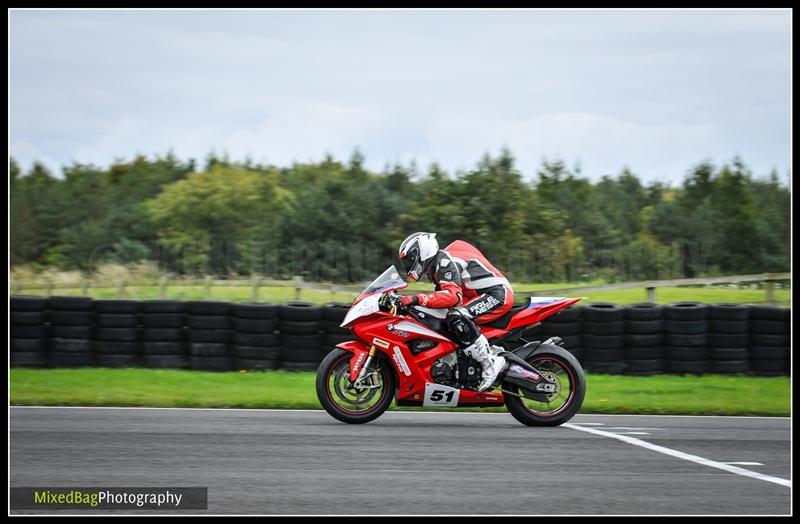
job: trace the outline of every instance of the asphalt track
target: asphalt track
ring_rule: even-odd
[[[367,425],[344,425],[321,411],[297,411],[12,407],[10,411],[10,486],[208,486],[210,514],[526,514],[543,515],[648,514],[790,515],[790,418],[780,418],[577,415],[569,424],[556,428],[531,428],[520,425],[509,414],[389,412]]]

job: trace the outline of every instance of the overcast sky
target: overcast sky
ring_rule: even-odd
[[[593,179],[628,167],[647,180],[680,181],[690,167],[705,159],[720,163],[739,154],[757,176],[776,168],[785,180],[790,167],[790,11],[338,11],[225,11],[12,11],[10,17],[10,153],[26,169],[38,158],[54,168],[76,161],[106,166],[116,159],[174,151],[178,157],[202,159],[211,151],[278,165],[321,159],[326,152],[345,160],[359,146],[370,169],[381,170],[387,163],[417,161],[421,168],[436,160],[448,171],[471,168],[482,154],[509,147],[524,174],[533,175],[543,158],[560,158]]]

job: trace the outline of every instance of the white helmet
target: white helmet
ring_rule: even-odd
[[[418,281],[421,275],[425,273],[439,250],[439,245],[435,238],[436,233],[417,232],[407,237],[401,244],[399,250],[399,257],[409,277],[414,281]]]

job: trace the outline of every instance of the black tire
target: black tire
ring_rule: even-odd
[[[570,350],[577,348],[582,348],[582,335],[568,335],[560,337],[563,342],[563,347]],[[353,338],[355,336],[349,335]]]
[[[135,342],[105,341],[96,341],[94,345],[96,353],[101,354],[114,354],[118,355],[122,354],[135,355],[139,353],[139,344]]]
[[[11,325],[10,328],[11,337],[21,339],[43,339],[48,336],[47,329],[43,326],[31,326]]]
[[[750,344],[753,346],[790,346],[790,337],[787,335],[778,335],[755,333],[751,333],[750,338]]]
[[[668,333],[683,334],[700,334],[708,332],[708,324],[706,320],[684,321],[672,320],[667,322],[666,329]]]
[[[52,324],[63,326],[91,326],[94,314],[90,311],[51,311],[49,314],[49,319]]]
[[[646,321],[655,321],[663,319],[663,306],[655,303],[647,302],[643,302],[641,303],[633,303],[625,306],[625,318],[630,321],[637,321],[641,322]]]
[[[709,317],[713,319],[723,320],[740,321],[749,319],[750,311],[748,306],[744,304],[730,303],[715,303],[709,305]]]
[[[727,374],[736,374],[747,373],[750,368],[748,360],[720,360],[710,362],[710,373]]]
[[[348,333],[347,335],[327,334],[324,337],[324,347],[328,348],[332,348],[343,342],[344,342],[356,339],[353,335]]]
[[[587,334],[603,336],[614,335],[622,335],[625,331],[625,325],[623,321],[602,322],[586,321],[583,324],[583,334]]]
[[[143,358],[144,366],[152,368],[167,368],[182,369],[187,367],[187,358],[181,355],[145,354]]]
[[[281,344],[282,346],[294,349],[316,349],[322,346],[322,335],[304,335],[282,334],[281,337]]]
[[[281,347],[281,361],[302,362],[314,362],[318,363],[323,359],[324,355],[321,347],[313,348],[301,348]]]
[[[45,313],[40,311],[17,311],[11,310],[10,315],[10,323],[17,326],[22,325],[44,325],[45,321]]]
[[[258,359],[236,359],[234,361],[233,368],[240,370],[253,370],[257,371],[262,370],[272,370],[278,368],[278,360]]]
[[[668,345],[675,346],[691,347],[708,346],[708,337],[705,333],[689,335],[669,333],[667,337],[667,341]]]
[[[778,321],[754,319],[750,323],[750,331],[754,333],[767,334],[774,334],[779,335],[788,334],[790,326],[788,321]]]
[[[22,339],[12,338],[10,342],[10,348],[12,352],[23,352],[27,353],[38,352],[47,352],[47,339],[42,338],[38,339]]]
[[[259,334],[264,334],[273,333],[276,328],[276,321],[273,319],[251,319],[233,318],[233,328],[236,332]]]
[[[95,318],[95,322],[98,327],[111,328],[136,328],[138,324],[138,318],[136,315],[128,314],[98,314]]]
[[[273,319],[277,316],[278,310],[278,306],[274,304],[258,303],[250,303],[246,304],[232,304],[230,314],[234,317],[245,319],[258,319],[262,320],[269,319]]]
[[[615,322],[623,320],[625,315],[624,308],[617,304],[602,302],[586,304],[583,309],[583,318],[584,322]]]
[[[667,363],[667,369],[670,373],[677,374],[703,374],[707,372],[709,368],[709,361],[701,360],[694,361],[690,360],[669,360]]]
[[[96,365],[100,367],[139,367],[140,361],[138,355],[132,354],[101,354],[96,356]]]
[[[69,368],[90,367],[94,365],[94,356],[90,353],[53,352],[49,354],[50,368]]]
[[[582,344],[585,349],[615,349],[622,348],[624,344],[624,337],[621,335],[613,335],[605,336],[585,334],[582,337]]]
[[[584,357],[595,362],[619,362],[624,360],[623,351],[621,348],[611,349],[592,349],[584,349]]]
[[[267,347],[245,346],[237,346],[236,345],[232,346],[232,355],[238,359],[271,360],[279,360],[281,351],[279,347]]]
[[[788,371],[788,361],[784,360],[769,360],[751,359],[749,362],[751,370],[760,374],[763,372],[767,372],[779,374],[783,374]]]
[[[85,339],[54,338],[50,340],[50,349],[55,352],[64,353],[92,353],[92,341]]]
[[[744,347],[748,345],[749,335],[746,333],[732,334],[709,333],[709,345],[716,347],[730,347],[735,348],[740,347]]]
[[[711,359],[719,361],[747,360],[749,355],[749,351],[747,347],[711,347]]]
[[[344,319],[351,306],[351,304],[333,302],[323,305],[322,318],[325,320],[337,322],[337,325],[341,323]]]
[[[297,335],[306,335],[315,334],[320,332],[320,323],[316,321],[290,321],[281,319],[278,327],[281,333]]]
[[[396,386],[396,375],[394,370],[385,358],[379,358],[376,362],[376,368],[381,378],[381,395],[376,404],[360,413],[354,410],[344,408],[334,398],[335,393],[331,391],[330,381],[338,370],[346,371],[349,367],[349,358],[353,354],[341,349],[336,349],[328,354],[319,365],[316,376],[316,392],[319,400],[324,409],[334,418],[343,422],[353,424],[365,423],[373,420],[383,414],[390,405],[395,396]]]
[[[666,368],[666,361],[659,359],[645,359],[643,360],[627,360],[625,372],[628,373],[655,372],[663,372]]]
[[[710,353],[709,348],[704,346],[696,347],[685,347],[667,346],[667,353],[669,361],[705,361],[709,359]]]
[[[189,365],[191,369],[207,371],[229,371],[231,363],[229,357],[211,357],[193,356],[189,358]]]
[[[201,329],[212,330],[210,329],[224,330],[229,328],[229,320],[227,316],[197,315],[193,315],[189,314],[187,320],[187,325],[192,329]]]
[[[789,358],[790,352],[790,347],[764,346],[753,346],[749,348],[749,355],[751,359],[762,360],[785,360]]]
[[[750,316],[752,319],[777,321],[780,320],[786,321],[790,319],[791,309],[777,306],[759,304],[755,304],[749,306],[750,312]]]
[[[708,315],[708,305],[696,302],[675,302],[665,305],[665,317],[670,320],[690,321],[691,320],[705,320]]]
[[[10,353],[10,367],[46,367],[48,363],[47,353],[43,352],[27,352],[18,351]]]
[[[179,342],[183,340],[183,329],[154,328],[142,329],[142,339],[149,342]]]
[[[594,374],[622,374],[625,370],[625,365],[623,361],[613,362],[601,362],[592,360],[587,356],[580,362],[584,370]]]
[[[659,334],[664,331],[664,324],[663,320],[628,320],[625,324],[625,332],[631,334],[642,334],[646,335]]]
[[[177,313],[167,313],[159,314],[148,314],[142,315],[141,321],[143,326],[146,328],[182,328],[184,324],[183,314]]]
[[[135,328],[95,328],[95,339],[99,340],[116,341],[123,341],[134,342],[139,339],[139,331]]]
[[[171,300],[148,300],[140,302],[140,306],[141,312],[148,314],[154,313],[159,314],[181,314],[185,311],[184,302]]]
[[[278,346],[280,343],[279,337],[274,334],[263,334],[261,335],[255,334],[233,333],[233,343],[242,346]]]
[[[144,342],[142,345],[143,351],[145,355],[184,355],[184,347],[182,343],[178,342]]]
[[[330,334],[343,334],[350,333],[350,329],[340,327],[340,321],[322,320],[320,323],[320,327],[323,332]]]
[[[62,311],[92,311],[93,299],[89,297],[61,296],[51,296],[48,301],[50,309]]]
[[[230,331],[224,329],[220,330],[192,329],[188,331],[188,339],[190,342],[211,343],[227,343],[230,338]]]
[[[114,314],[137,314],[141,308],[141,304],[139,301],[129,300],[95,300],[93,307],[94,311],[99,313]]]
[[[627,347],[623,350],[623,355],[626,360],[660,360],[665,358],[666,352],[663,346],[649,346],[645,347],[635,346]]]
[[[300,302],[291,302],[289,303],[280,305],[279,315],[282,320],[297,321],[301,322],[312,321],[319,321],[322,317],[322,312],[323,308],[315,304]]]
[[[749,322],[746,320],[723,320],[711,319],[709,323],[709,328],[712,332],[728,334],[734,334],[747,333],[749,330]]]
[[[192,357],[227,357],[227,344],[217,343],[189,343],[189,352]]]
[[[50,328],[52,337],[56,338],[77,339],[85,339],[87,340],[92,338],[92,328],[88,326],[81,327],[67,326],[57,326],[55,325]]]
[[[287,371],[292,371],[296,372],[305,371],[315,371],[319,366],[322,360],[319,360],[315,362],[303,362],[285,361],[281,361],[279,365],[280,369]]]
[[[657,334],[625,334],[623,341],[625,346],[638,346],[642,347],[655,346],[659,346],[663,344],[665,338],[663,334],[659,333]]]
[[[542,323],[542,332],[547,335],[553,335],[562,337],[572,335],[579,335],[582,331],[581,324],[578,322],[558,322],[558,323],[546,321]],[[600,335],[604,333],[596,333]],[[609,324],[616,324],[614,323],[606,323]],[[607,333],[610,334],[617,334],[615,333]]]
[[[546,321],[557,324],[570,323],[579,323],[582,318],[583,306],[575,305],[571,305],[552,316],[547,318]]]
[[[189,315],[210,316],[228,316],[231,307],[231,304],[227,302],[215,301],[190,301],[185,304],[186,310]]]
[[[19,295],[10,296],[10,301],[9,305],[11,310],[20,312],[24,311],[31,312],[39,312],[44,311],[47,307],[47,299],[43,297]]]

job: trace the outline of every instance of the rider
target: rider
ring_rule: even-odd
[[[478,389],[484,391],[492,386],[497,377],[506,366],[506,359],[493,353],[487,339],[480,331],[478,324],[484,324],[500,318],[512,308],[514,300],[513,292],[508,281],[483,255],[477,248],[463,241],[456,241],[440,251],[435,233],[417,232],[407,237],[400,245],[399,256],[409,277],[416,282],[423,275],[436,284],[435,293],[401,297],[401,305],[408,307],[416,305],[436,309],[449,309],[446,319],[447,326],[466,354],[478,361],[482,367],[482,381]]]

